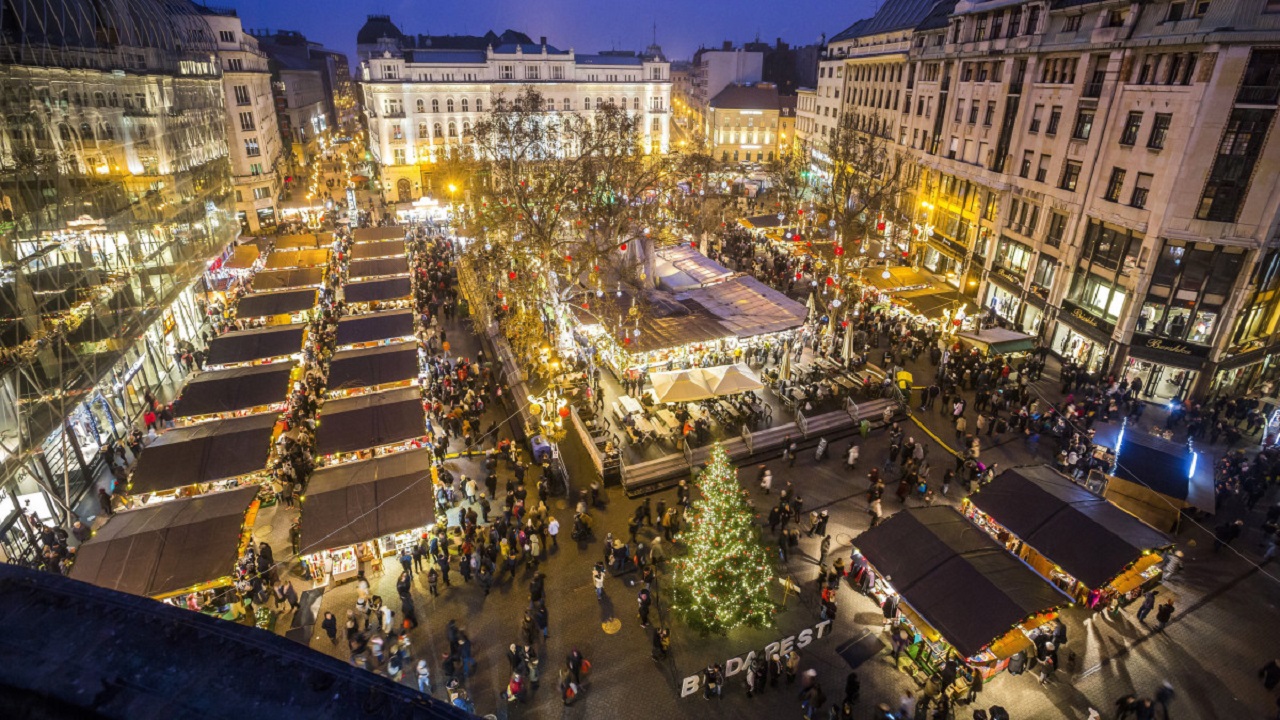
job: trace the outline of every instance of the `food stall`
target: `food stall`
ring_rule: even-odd
[[[416,384],[421,369],[417,342],[410,341],[391,345],[382,345],[370,348],[342,351],[334,354],[331,361],[328,380],[328,397],[332,399],[394,388],[408,387]]]
[[[357,242],[351,246],[351,259],[360,260],[377,258],[400,257],[406,257],[406,245],[403,239],[366,242]]]
[[[418,388],[410,387],[333,400],[326,400],[318,416],[316,436],[316,451],[321,465],[335,464],[384,455],[424,446],[428,442],[422,398]]]
[[[264,269],[272,270],[313,267],[326,265],[329,260],[330,251],[326,249],[317,249],[307,250],[278,250],[269,254]]]
[[[348,266],[348,280],[376,278],[405,274],[409,272],[408,256],[394,257],[376,258],[351,261]]]
[[[256,292],[311,287],[318,287],[323,284],[325,273],[325,266],[266,271],[256,274],[250,283],[250,287]]]
[[[333,233],[327,232],[306,233],[278,236],[274,238],[273,246],[275,250],[304,249],[323,249],[333,243]]]
[[[213,339],[208,352],[206,370],[223,369],[251,364],[266,364],[285,361],[300,354],[303,346],[306,330],[305,325],[290,325],[226,332]]]
[[[116,513],[97,529],[92,537],[77,548],[75,561],[69,573],[71,578],[110,589],[159,600],[172,600],[176,606],[184,596],[231,585],[237,558],[248,544],[258,505],[256,488],[245,487]]]
[[[1158,582],[1163,553],[1173,546],[1172,539],[1048,466],[1008,469],[964,500],[963,512],[968,518],[1042,575],[1080,603],[1096,608],[1106,605],[1113,597],[1124,603],[1140,596],[1145,589]]]
[[[1090,488],[1125,511],[1162,532],[1177,532],[1183,512],[1198,512],[1208,517],[1216,512],[1216,492],[1212,462],[1187,442],[1176,442],[1156,434],[1165,432],[1162,423],[1146,429],[1126,421],[1119,425],[1099,424],[1094,427],[1093,453],[1105,471],[1090,473]]]
[[[1002,355],[1015,356],[1020,356],[1030,352],[1035,349],[1035,338],[1023,333],[1003,328],[994,327],[975,331],[958,332],[955,337],[965,349],[974,348],[990,356]]]
[[[319,469],[313,475],[302,504],[300,554],[316,587],[342,582],[354,578],[363,564],[380,565],[384,556],[396,554],[402,548],[411,547],[432,528],[434,517],[433,483],[431,470],[433,455],[429,448]]]
[[[161,435],[143,450],[129,475],[127,493],[142,504],[201,494],[214,490],[246,484],[264,479],[277,417],[272,413],[223,420],[217,420],[171,430]]]
[[[294,374],[298,371],[298,362],[290,361],[274,364],[242,367],[204,372],[192,378],[182,390],[173,404],[175,418],[179,426],[193,425],[211,420],[252,415],[267,412],[278,412],[283,409]]]
[[[406,234],[406,228],[392,225],[374,227],[356,228],[352,233],[352,239],[355,244],[361,244],[386,240],[403,240]]]
[[[935,673],[948,658],[958,658],[985,678],[1002,671],[1011,656],[1032,646],[1035,636],[1050,631],[1058,609],[1071,603],[1071,598],[1046,581],[949,505],[903,509],[855,538],[853,546],[864,558],[872,575],[871,596],[881,603],[892,597],[900,609],[900,623],[912,636],[903,669],[925,679]],[[948,691],[958,696],[966,692],[969,678],[962,678]]]
[[[253,293],[243,296],[235,306],[236,317],[242,320],[250,320],[260,318],[267,318],[267,325],[285,325],[305,322],[308,318],[308,312],[315,307],[318,293],[315,288],[305,288]]]
[[[344,317],[339,320],[336,339],[336,347],[340,350],[368,347],[385,344],[392,344],[415,339],[415,316],[413,310],[390,310],[361,315]]]
[[[401,303],[399,310],[408,307],[412,292],[411,278],[407,275],[360,282],[348,282],[342,290],[342,296],[346,303],[349,312],[354,313],[370,310],[392,309],[382,306],[392,303]]]

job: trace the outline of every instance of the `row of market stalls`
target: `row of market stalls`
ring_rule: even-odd
[[[389,227],[361,228],[354,231],[347,281],[342,290],[342,297],[347,304],[347,314],[360,314],[395,309],[412,308],[412,289],[409,264],[403,227]]]
[[[1013,655],[1029,651],[1052,636],[1053,622],[1063,608],[1081,603],[1100,609],[1111,598],[1128,598],[1159,580],[1160,553],[1172,545],[1169,538],[1049,468],[1023,468],[1006,471],[968,499],[963,514],[946,505],[903,510],[858,536],[853,543],[868,565],[870,595],[879,602],[896,605],[898,622],[910,635],[908,670],[927,678],[953,658],[969,667],[949,692],[963,696],[975,672],[988,678],[1004,669]]]

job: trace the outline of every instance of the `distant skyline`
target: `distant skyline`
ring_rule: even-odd
[[[719,46],[725,39],[740,43],[756,39],[772,44],[779,38],[795,46],[816,43],[824,33],[829,38],[859,19],[874,14],[877,0],[714,0],[710,2],[651,0],[647,3],[615,3],[598,0],[488,0],[442,4],[400,0],[365,2],[358,0],[212,0],[207,4],[235,7],[246,29],[296,30],[322,45],[348,54],[355,71],[356,33],[370,14],[387,14],[405,34],[482,34],[488,31],[519,30],[536,39],[545,35],[554,46],[592,53],[604,50],[643,50],[656,37],[669,60],[688,60],[699,46]]]

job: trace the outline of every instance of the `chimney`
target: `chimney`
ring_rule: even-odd
[[[543,46],[547,45],[547,40],[546,36],[540,36],[540,40],[539,44]]]

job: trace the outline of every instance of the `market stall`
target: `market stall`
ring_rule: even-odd
[[[741,275],[721,282],[675,294],[675,300],[687,305],[693,304],[709,313],[736,338],[741,339],[774,334],[798,328],[804,324],[808,316],[808,309],[802,304],[748,275]]]
[[[384,240],[401,240],[405,237],[406,231],[404,227],[396,226],[380,226],[376,227],[357,228],[353,231],[352,236],[354,244],[360,244],[374,242]]]
[[[221,264],[223,269],[243,271],[253,269],[260,255],[260,250],[255,244],[243,244],[236,247],[229,258]]]
[[[1023,333],[1003,328],[989,328],[984,330],[957,333],[955,337],[966,347],[975,348],[990,355],[1006,355],[1029,352],[1035,349],[1035,338]]]
[[[708,258],[690,245],[683,243],[679,245],[658,249],[655,254],[654,270],[659,287],[672,292],[678,292],[725,280],[732,276],[733,272],[717,262]]]
[[[265,268],[271,270],[322,266],[328,264],[330,251],[326,249],[315,249],[311,250],[294,250],[274,251],[267,258]]]
[[[389,456],[318,469],[312,477],[302,507],[300,555],[317,587],[355,578],[362,563],[380,564],[385,555],[397,554],[401,548],[412,547],[434,522],[434,504],[431,467],[433,455],[430,449],[420,449]]]
[[[1008,469],[965,500],[964,514],[1030,565],[1034,570],[1082,603],[1099,608],[1115,597],[1123,602],[1139,596],[1145,588],[1158,582],[1162,553],[1172,546],[1172,539],[1052,469],[1044,466]]]
[[[1002,671],[1010,656],[1031,646],[1036,635],[1046,631],[1058,608],[1071,603],[1071,598],[1046,581],[949,505],[904,509],[858,536],[852,545],[864,557],[872,573],[871,594],[878,602],[898,603],[902,623],[913,635],[907,654],[912,670],[924,676],[932,675],[948,657],[957,657],[986,676]],[[964,681],[951,690],[958,694],[964,690]]]
[[[282,359],[299,353],[302,349],[306,328],[301,325],[289,325],[228,332],[216,337],[210,344],[207,360],[207,369],[216,369],[251,363],[263,363]]]
[[[1094,454],[1107,471],[1089,475],[1090,488],[1121,508],[1155,528],[1165,532],[1176,532],[1183,511],[1194,510],[1209,515],[1214,515],[1216,493],[1212,463],[1185,442],[1176,442],[1152,433],[1165,431],[1162,424],[1148,430],[1126,422],[1118,427],[1108,424],[1095,425]]]
[[[210,420],[282,410],[288,393],[290,378],[297,367],[297,362],[283,362],[268,365],[250,366],[201,373],[193,378],[183,389],[173,404],[174,414],[179,425],[190,425]]]
[[[257,506],[257,488],[247,487],[116,513],[96,530],[92,538],[79,546],[70,573],[71,578],[114,590],[156,599],[163,599],[230,585],[238,556],[248,540]]]
[[[292,322],[305,321],[305,312],[315,307],[318,291],[312,288],[293,290],[285,290],[269,292],[258,292],[246,295],[235,305],[236,316],[241,319],[247,319],[263,317],[288,316]],[[286,322],[278,322],[274,324],[289,324]]]
[[[319,286],[323,283],[325,270],[322,266],[270,271],[264,271],[256,274],[250,284],[251,288],[257,292]]]
[[[322,464],[331,464],[408,449],[426,442],[425,414],[419,388],[411,387],[334,400],[325,402],[319,416],[316,438],[316,450],[322,457]]]
[[[336,339],[336,346],[341,349],[366,346],[372,344],[387,344],[415,338],[414,313],[410,310],[390,310],[357,316],[345,317],[339,320]]]
[[[278,418],[273,413],[216,421],[169,430],[145,448],[132,469],[127,486],[128,493],[145,503],[157,499],[170,499],[179,495],[194,495],[251,481],[253,476],[265,471],[271,447],[274,426]]]
[[[415,382],[420,371],[417,343],[411,341],[390,345],[381,345],[376,347],[338,352],[332,358],[328,380],[328,394],[331,399],[358,393],[406,386]]]
[[[318,232],[278,236],[274,241],[274,250],[302,249],[323,249],[333,243],[333,234],[326,232]]]
[[[398,275],[402,275],[409,272],[408,257],[396,257],[378,258],[363,260],[355,260],[349,263],[348,270],[348,279],[371,278]]]
[[[343,296],[348,306],[366,305],[372,303],[380,303],[406,299],[412,295],[411,278],[406,276],[358,282],[348,282],[343,289]]]
[[[356,260],[391,257],[406,257],[406,243],[402,240],[389,240],[359,243],[351,245],[351,258]]]

